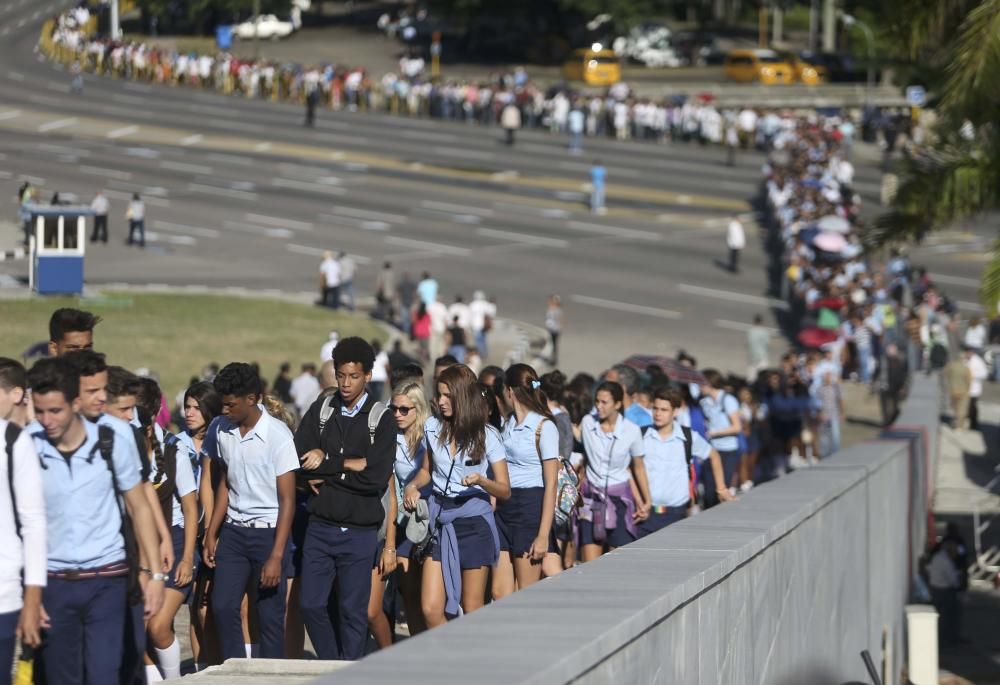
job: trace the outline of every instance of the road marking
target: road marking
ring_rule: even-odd
[[[253,192],[232,189],[196,183],[192,183],[188,185],[188,191],[250,201],[256,201],[258,197],[257,193]]]
[[[329,248],[320,248],[298,244],[290,243],[285,246],[291,252],[313,256],[323,256],[329,251]],[[370,264],[372,260],[368,257],[358,254],[348,253],[348,256],[356,263],[360,265]]]
[[[287,239],[296,236],[294,232],[286,228],[259,226],[249,223],[238,221],[228,220],[223,222],[223,227],[247,233],[253,233],[273,238]]]
[[[44,123],[38,126],[37,130],[40,132],[46,132],[75,125],[79,120],[75,117],[70,117],[68,118],[60,119]]]
[[[128,172],[88,165],[79,165],[78,170],[82,173],[126,181],[132,179],[132,173]]]
[[[245,213],[244,217],[247,221],[268,226],[273,226],[283,228],[290,228],[295,230],[308,231],[314,230],[314,224],[310,222],[299,221],[278,217],[274,217],[253,213]]]
[[[118,94],[114,94],[110,97],[112,101],[124,104],[140,106],[144,107],[148,106],[149,102],[146,98],[142,98],[137,96],[133,96]]]
[[[161,235],[153,230],[146,233],[146,239],[151,242],[163,242],[175,245],[193,246],[197,244],[197,239],[191,236],[183,235]]]
[[[278,178],[271,179],[271,186],[282,188],[287,188],[322,194],[330,194],[339,196],[347,193],[346,189],[332,185],[327,185],[292,179]]]
[[[254,148],[255,151],[264,152],[269,151],[273,145],[269,142],[262,142],[255,145]]]
[[[400,134],[402,138],[443,142],[453,142],[457,140],[457,136],[453,134],[416,131],[404,131]]]
[[[211,153],[206,155],[206,158],[214,161],[243,166],[250,166],[256,164],[252,158],[234,155],[219,153]]]
[[[7,110],[9,111],[0,112],[0,121],[16,119],[21,115],[21,110]]]
[[[213,229],[170,222],[156,220],[152,222],[154,228],[165,231],[187,233],[206,238],[217,238],[221,236],[221,232],[215,229]]]
[[[721,319],[717,319],[713,322],[716,327],[727,329],[744,332],[750,329],[754,325],[747,323]],[[776,336],[780,332],[777,328],[769,327],[762,327],[764,328]]]
[[[123,89],[146,94],[151,93],[153,89],[152,86],[148,85],[131,82],[127,82],[123,84]]]
[[[130,147],[125,150],[125,155],[148,159],[158,159],[162,154],[158,151],[150,148],[134,147]]]
[[[566,225],[571,229],[579,231],[606,236],[611,236],[641,240],[654,241],[658,241],[662,239],[660,234],[648,231],[609,226],[578,221],[569,221]]]
[[[477,234],[481,236],[513,241],[526,244],[562,248],[566,248],[570,244],[567,240],[551,238],[540,236],[486,228],[477,229]]]
[[[499,182],[507,181],[515,179],[519,177],[519,173],[514,170],[507,170],[491,174],[491,180]]]
[[[627,303],[575,294],[570,297],[571,301],[578,303],[602,308],[672,320],[676,320],[682,318],[682,314],[676,311],[646,306]]]
[[[367,210],[346,206],[333,206],[332,211],[334,216],[338,215],[342,215],[353,218],[360,219],[386,222],[391,223],[405,224],[409,221],[406,216],[398,214],[393,214]]]
[[[727,291],[682,283],[677,286],[678,290],[687,294],[703,296],[733,302],[739,302],[766,307],[773,307],[782,310],[786,310],[790,307],[782,300],[736,292]]]
[[[68,94],[71,89],[69,85],[65,84],[50,82],[46,84],[47,89],[53,91]]]
[[[25,76],[19,72],[13,71],[8,71],[8,77],[12,80],[16,81],[21,82],[25,80]]]
[[[473,150],[466,150],[458,148],[450,148],[439,146],[432,147],[432,152],[441,155],[470,159],[491,160],[495,158],[495,153]]]
[[[981,281],[978,279],[938,274],[932,272],[931,276],[931,280],[936,283],[940,283],[948,285],[962,286],[966,287],[979,288]]]
[[[448,213],[470,214],[483,217],[491,217],[496,214],[492,209],[437,201],[425,200],[420,203],[422,207]]]
[[[204,136],[200,134],[194,134],[185,137],[180,140],[180,144],[183,146],[190,146],[198,144],[204,140]]]
[[[119,128],[111,131],[106,134],[106,137],[110,139],[117,139],[128,136],[133,135],[139,131],[139,126],[133,125]]]
[[[472,251],[468,248],[393,236],[390,236],[385,239],[386,244],[401,247],[408,247],[420,250],[424,252],[443,254],[449,254],[457,256],[468,256]]]
[[[128,185],[134,190],[125,190],[105,189],[104,194],[110,199],[118,199],[130,202],[133,198],[133,193],[139,191],[133,189],[140,187],[132,184]],[[143,198],[145,204],[158,207],[165,208],[170,206],[170,200],[149,196]],[[116,183],[113,180],[112,184]]]
[[[214,173],[213,168],[205,165],[193,164],[165,160],[160,162],[159,166],[163,169],[187,173],[205,175],[210,175]]]

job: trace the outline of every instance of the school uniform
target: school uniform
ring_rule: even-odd
[[[47,579],[46,567],[47,561],[45,504],[40,463],[31,436],[22,429],[11,445],[6,445],[8,422],[0,418],[0,528],[0,684],[9,685],[16,640],[16,630],[22,605],[22,572],[24,585],[45,587]],[[6,458],[7,450],[11,450],[11,461]],[[8,473],[8,465],[13,465],[13,471]],[[13,490],[14,501],[10,498]]]
[[[687,463],[684,427],[675,421],[670,435],[664,439],[653,426],[647,430],[643,438],[644,462],[649,483],[652,511],[649,517],[638,524],[639,536],[643,537],[685,518],[691,499],[689,467]],[[712,449],[708,442],[697,433],[690,431],[692,460],[703,461],[709,458]]]
[[[176,443],[177,448],[174,457],[176,461],[174,477],[175,492],[172,498],[171,514],[169,518],[175,561],[166,584],[166,588],[175,590],[183,594],[186,602],[193,588],[193,581],[182,587],[178,587],[175,583],[177,573],[184,551],[185,521],[180,501],[186,495],[197,492],[197,486],[190,455],[191,449],[176,436],[171,436],[161,440],[161,449],[166,453],[170,442]],[[154,458],[152,465],[151,480],[157,488],[158,472]],[[193,561],[192,577],[198,566],[198,557],[194,554]],[[167,482],[165,476],[158,486],[164,486]]]
[[[291,432],[285,424],[259,407],[262,413],[256,425],[241,437],[239,425],[222,416],[213,420],[202,446],[203,453],[224,466],[229,493],[226,517],[219,534],[216,552],[215,582],[212,587],[212,604],[223,658],[244,658],[246,654],[240,615],[240,607],[247,582],[252,578],[256,580],[273,549],[279,510],[276,478],[299,468],[299,462]],[[285,549],[280,580],[276,587],[257,589],[257,607],[260,629],[260,655],[264,658],[282,658],[284,653],[284,618],[289,552]]]
[[[583,505],[580,510],[579,531],[580,545],[601,544],[611,547],[619,547],[635,540],[638,532],[633,520],[636,504],[629,485],[632,459],[644,456],[641,429],[623,416],[619,416],[611,433],[603,431],[597,418],[588,414],[581,422],[581,437],[586,457],[586,481],[582,489]],[[603,525],[607,533],[603,541],[594,537],[594,507],[602,500],[607,500]]]
[[[715,484],[714,475],[710,469],[705,470],[703,476],[705,503],[706,507],[713,506],[719,502],[716,490],[721,487],[728,488],[739,466],[741,454],[739,448],[739,438],[735,435],[710,438],[710,445],[719,452],[721,458],[725,484]],[[715,400],[708,394],[700,398],[699,405],[704,415],[707,430],[712,431],[721,430],[731,426],[730,415],[740,409],[738,399],[727,393],[721,392]]]
[[[415,449],[415,454],[411,456],[405,435],[397,432],[395,457],[393,469],[396,481],[396,492],[399,511],[397,518],[396,541],[397,558],[410,558],[413,552],[414,543],[406,537],[405,525],[400,525],[409,514],[402,506],[403,494],[406,487],[416,476],[421,471],[426,452],[425,444],[422,440]],[[428,499],[433,489],[429,484],[419,490],[422,499]]]
[[[500,543],[489,495],[479,486],[465,486],[462,481],[473,472],[487,477],[490,465],[506,459],[506,453],[498,431],[490,425],[485,428],[485,454],[478,463],[473,463],[466,451],[462,449],[452,456],[449,445],[442,441],[443,424],[437,417],[429,417],[425,423],[425,445],[432,462],[432,493],[429,503],[430,521],[434,536],[431,546],[431,558],[442,563],[446,594],[446,614],[456,615],[460,606],[461,590],[461,571],[492,566],[498,561]]]
[[[519,557],[530,551],[531,546],[537,535],[541,521],[544,497],[543,461],[559,459],[559,432],[555,424],[537,413],[531,411],[519,425],[513,416],[505,423],[501,438],[505,450],[511,485],[511,495],[509,499],[497,503],[495,515],[501,550],[511,552],[513,556]],[[557,551],[554,538],[550,534],[549,551]]]
[[[123,659],[128,589],[128,567],[121,515],[110,468],[122,493],[140,485],[139,461],[134,440],[115,432],[110,467],[101,455],[98,444],[99,426],[83,419],[87,439],[71,454],[61,454],[48,439],[44,429],[36,421],[27,428],[40,458],[48,529],[48,583],[43,593],[43,602],[51,623],[42,646],[36,653],[36,672],[42,681],[52,683],[105,685],[118,682]]]
[[[371,575],[379,553],[378,532],[386,515],[381,500],[392,472],[397,428],[390,412],[383,413],[375,430],[373,441],[368,428],[369,415],[376,401],[366,393],[360,397],[352,409],[343,406],[339,393],[331,398],[318,399],[307,412],[295,436],[295,442],[299,455],[319,448],[327,456],[317,469],[299,472],[300,479],[323,479],[319,493],[310,497],[308,504],[309,520],[304,537],[301,582],[301,603],[304,622],[319,659],[357,660],[363,656],[368,634],[367,607],[371,590]],[[336,614],[340,631],[335,631],[328,608],[332,584],[337,580]],[[361,472],[345,471],[344,459],[366,457],[367,467]],[[333,403],[333,411],[321,432],[319,427],[320,411],[327,400]]]

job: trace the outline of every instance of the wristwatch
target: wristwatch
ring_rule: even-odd
[[[156,581],[160,581],[165,582],[169,579],[169,575],[165,573],[159,572],[155,572],[151,574],[151,580]]]

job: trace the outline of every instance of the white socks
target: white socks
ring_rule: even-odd
[[[145,666],[146,678],[147,682],[161,682],[165,679],[161,675],[156,665],[147,664]]]
[[[179,642],[175,635],[172,643],[165,649],[155,648],[157,659],[162,670],[164,679],[168,680],[181,677],[180,667],[181,663],[181,650]]]
[[[245,648],[246,658],[250,659],[258,657],[259,653],[259,644],[255,643],[251,644],[245,643]]]

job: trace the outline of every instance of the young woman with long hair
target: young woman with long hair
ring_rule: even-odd
[[[428,627],[442,625],[449,615],[457,615],[459,607],[467,614],[483,606],[489,569],[496,563],[499,553],[499,540],[490,499],[505,500],[511,495],[505,451],[497,430],[487,424],[488,408],[474,373],[465,365],[454,365],[444,370],[437,379],[436,398],[440,417],[429,417],[425,423],[425,441],[427,455],[420,474],[407,486],[404,499],[408,511],[416,508],[420,488],[432,482],[433,490],[429,500],[430,520],[436,538],[431,544],[431,558],[425,561],[422,577],[422,607]]]
[[[637,536],[636,523],[648,518],[651,508],[648,481],[643,460],[643,446],[641,430],[621,414],[624,396],[622,386],[616,382],[604,381],[597,386],[594,402],[596,417],[588,414],[581,420],[581,437],[584,447],[585,478],[582,485],[583,507],[580,514],[579,536],[583,562],[595,559],[602,554],[635,540]]]
[[[496,502],[496,522],[500,537],[500,557],[494,569],[492,587],[494,599],[499,600],[518,589],[523,589],[541,580],[543,558],[549,553],[558,551],[552,533],[559,462],[559,434],[540,380],[534,369],[526,364],[513,364],[505,374],[505,399],[512,412],[505,422],[502,434],[511,485],[510,499]]]

